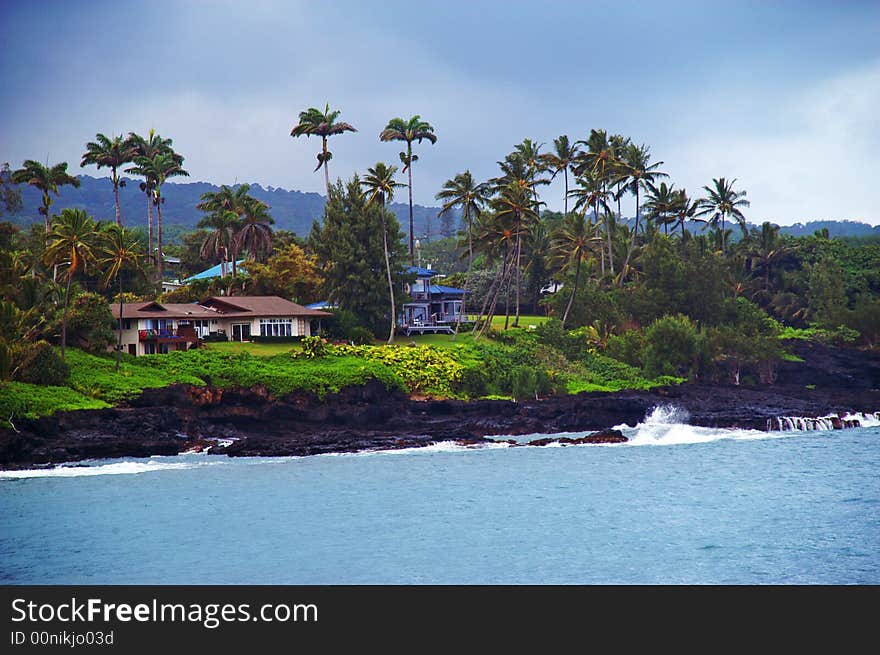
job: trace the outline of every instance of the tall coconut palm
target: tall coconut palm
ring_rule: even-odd
[[[592,207],[594,219],[598,225],[600,218],[600,208],[607,219],[603,220],[607,231],[608,225],[607,216],[612,213],[608,204],[610,197],[601,180],[587,171],[582,171],[576,178],[577,187],[571,190],[569,194],[575,201],[573,209],[576,213],[580,210],[585,216],[587,212]],[[605,252],[604,247],[600,254],[601,270],[603,277],[605,273]]]
[[[250,184],[242,184],[233,188],[223,184],[218,192],[207,192],[201,195],[201,202],[196,205],[197,209],[211,213],[215,212],[232,211],[242,220],[249,207],[256,206],[251,204],[261,202],[249,195]],[[232,225],[233,235],[229,246],[232,271],[234,277],[237,273],[237,266],[238,254],[237,247],[239,242],[236,236],[242,224],[240,219]]]
[[[792,249],[779,235],[780,227],[769,222],[763,222],[760,231],[753,240],[748,251],[753,267],[760,268],[763,274],[763,291],[765,295],[769,295],[769,289],[772,266],[778,261],[788,255]]]
[[[164,138],[151,129],[146,138],[132,132],[127,136],[127,142],[134,150],[133,163],[138,156],[150,159],[161,153],[171,152],[177,161],[182,164],[183,159],[172,150],[173,141],[169,138]],[[138,165],[126,169],[126,172],[140,175],[144,177],[144,181],[139,184],[140,190],[145,193],[147,200],[147,231],[148,235],[147,254],[148,259],[152,259],[154,238],[152,209],[155,203],[154,192],[156,183],[155,179],[140,171]]]
[[[390,313],[391,323],[387,343],[391,344],[394,340],[397,316],[388,243],[386,207],[386,203],[392,201],[395,189],[405,185],[394,181],[394,176],[398,170],[396,166],[389,166],[382,162],[378,162],[374,167],[367,169],[367,173],[360,183],[368,197],[366,207],[369,208],[374,201],[378,200],[381,212],[383,244],[390,303]]]
[[[678,189],[673,194],[672,204],[670,208],[671,214],[675,219],[674,224],[680,227],[682,239],[684,239],[687,232],[686,225],[686,221],[693,219],[698,209],[698,200],[692,200],[688,195],[685,189]]]
[[[646,183],[653,183],[660,178],[668,177],[667,173],[657,170],[663,163],[662,161],[653,163],[650,162],[650,150],[649,146],[630,143],[625,146],[622,165],[618,170],[617,178],[621,184],[620,193],[630,192],[635,198],[635,226],[631,233],[626,256],[618,284],[622,285],[625,280],[635,244],[635,240],[638,232],[641,214],[640,199],[640,192]]]
[[[735,179],[729,181],[723,178],[713,178],[713,187],[704,186],[707,195],[699,201],[700,209],[696,212],[697,216],[709,216],[705,221],[714,227],[718,227],[718,223],[720,218],[721,249],[723,255],[726,251],[726,221],[728,217],[735,219],[740,225],[745,233],[746,229],[745,218],[739,207],[747,207],[751,205],[745,198],[747,192],[734,190]]]
[[[143,255],[139,239],[129,231],[119,225],[108,225],[102,232],[97,262],[99,269],[103,271],[100,283],[102,288],[107,288],[114,280],[118,283],[119,307],[118,331],[116,361],[116,373],[119,371],[122,346],[123,312],[123,273],[126,269],[138,272],[142,272],[140,261]]]
[[[582,154],[576,169],[576,174],[581,175],[588,172],[598,182],[603,194],[607,194],[608,185],[612,183],[612,176],[618,167],[618,162],[615,156],[615,148],[604,129],[592,129],[587,140],[577,142],[586,146],[588,150]],[[611,213],[609,209],[605,214],[604,225],[607,242],[607,252],[610,271],[613,277],[615,270],[613,256],[612,235],[613,227],[606,218]]]
[[[44,254],[45,263],[58,267],[66,265],[64,276],[66,287],[62,323],[61,346],[62,358],[65,358],[67,326],[67,319],[71,286],[76,275],[85,270],[96,260],[98,235],[96,223],[83,209],[65,209],[53,220],[48,237],[48,244]]]
[[[197,225],[198,228],[208,230],[208,233],[200,248],[200,257],[220,262],[221,270],[221,277],[225,277],[227,273],[227,265],[234,238],[239,220],[238,214],[231,210],[220,209],[200,220]]]
[[[165,200],[162,194],[162,186],[168,178],[179,176],[189,176],[189,173],[182,168],[183,158],[170,150],[157,154],[151,158],[140,156],[134,158],[135,166],[127,170],[153,181],[152,196],[157,212],[157,281],[161,286],[164,268],[162,220],[162,206]]]
[[[51,194],[59,195],[59,186],[70,185],[76,188],[80,186],[79,180],[67,173],[67,162],[61,162],[50,167],[34,160],[25,160],[21,169],[14,170],[11,175],[11,181],[16,184],[26,184],[34,187],[42,193],[42,204],[38,212],[44,217],[46,232],[50,233],[50,225],[49,210],[53,202]]]
[[[648,189],[647,199],[644,206],[647,213],[648,218],[656,224],[663,226],[665,235],[668,235],[668,226],[676,221],[675,210],[678,199],[673,185],[668,185],[662,181],[658,187],[649,182],[646,185]]]
[[[574,266],[575,272],[573,288],[561,320],[563,329],[579,287],[582,264],[594,257],[597,247],[601,248],[601,237],[597,235],[596,227],[592,222],[586,219],[585,213],[579,215],[575,213],[564,217],[562,222],[551,238],[551,255],[562,273],[569,273]]]
[[[542,159],[547,170],[552,172],[551,180],[561,171],[564,175],[565,192],[564,201],[564,215],[568,215],[568,205],[569,187],[568,174],[570,169],[579,159],[581,152],[577,143],[571,144],[567,135],[562,135],[553,140],[554,148],[552,152],[541,155]]]
[[[272,249],[272,230],[270,225],[274,224],[274,220],[269,213],[269,207],[264,203],[249,196],[244,203],[237,230],[233,240],[233,263],[237,257],[238,253],[247,252],[248,259],[255,261],[268,255]]]
[[[444,183],[442,190],[435,195],[436,199],[444,203],[439,214],[447,213],[456,207],[461,208],[462,220],[466,232],[468,248],[468,263],[463,292],[461,309],[457,319],[453,339],[457,336],[463,315],[466,311],[467,295],[473,263],[473,234],[474,222],[478,219],[483,208],[489,200],[489,187],[487,183],[475,183],[471,171],[467,170]]]
[[[511,225],[515,236],[513,270],[514,274],[516,315],[514,325],[518,326],[520,303],[521,270],[520,263],[522,239],[528,232],[531,226],[540,220],[539,209],[541,203],[535,200],[529,187],[514,181],[507,184],[492,201],[498,219]]]
[[[410,261],[411,265],[415,265],[412,184],[412,164],[418,160],[418,156],[413,154],[412,149],[413,141],[421,142],[426,139],[433,144],[437,142],[437,137],[434,133],[434,129],[429,123],[422,121],[419,115],[415,115],[406,121],[401,118],[392,118],[379,135],[380,140],[385,142],[396,141],[406,142],[406,151],[400,153],[400,160],[404,165],[403,172],[408,174],[409,210],[409,241]]]
[[[314,168],[315,172],[323,166],[325,174],[325,181],[328,200],[330,195],[330,182],[328,164],[333,154],[327,149],[327,141],[330,136],[341,134],[347,131],[358,132],[351,124],[337,120],[342,110],[330,110],[328,102],[323,112],[317,108],[313,107],[299,113],[299,122],[291,131],[291,137],[308,136],[320,136],[322,140],[322,150],[317,156],[318,165]]]
[[[120,135],[111,139],[99,132],[96,136],[96,141],[87,143],[85,152],[82,157],[80,166],[96,165],[98,169],[105,167],[110,168],[115,200],[116,225],[121,226],[121,211],[119,197],[119,188],[125,186],[125,180],[120,179],[118,171],[121,167],[131,162],[135,155],[135,148],[130,140],[124,138]]]

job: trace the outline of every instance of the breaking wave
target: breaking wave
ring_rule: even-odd
[[[108,475],[125,475],[146,473],[167,470],[191,469],[199,466],[212,465],[213,462],[198,462],[164,461],[160,458],[152,458],[146,461],[126,461],[101,464],[82,464],[64,465],[47,468],[0,471],[0,479],[19,479],[49,477],[82,477]]]
[[[705,443],[723,439],[751,439],[770,438],[777,436],[763,431],[728,428],[711,428],[690,425],[686,422],[690,419],[688,412],[682,408],[671,405],[662,405],[656,407],[645,417],[644,421],[632,426],[625,424],[614,426],[630,439],[624,446],[657,446]]]

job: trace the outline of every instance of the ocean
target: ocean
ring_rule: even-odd
[[[201,454],[103,461],[32,471],[0,471],[0,584],[880,584],[880,420],[854,429],[772,432],[702,428],[687,425],[687,417],[669,408],[658,408],[638,426],[621,426],[630,443],[604,446],[513,447],[503,442],[474,448],[445,443],[420,449],[293,458],[231,458]]]

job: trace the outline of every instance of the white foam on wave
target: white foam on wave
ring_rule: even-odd
[[[846,414],[840,417],[844,420],[858,420],[861,427],[875,427],[880,426],[880,412],[864,414],[860,412],[858,413]]]
[[[706,443],[723,439],[753,439],[774,438],[780,436],[761,431],[726,428],[713,428],[688,425],[689,414],[686,410],[672,405],[662,405],[654,408],[643,421],[634,426],[623,424],[614,426],[630,439],[623,446],[661,446]]]
[[[167,470],[175,470],[195,468],[195,467],[214,464],[216,462],[168,462],[151,458],[146,461],[126,461],[103,464],[69,465],[63,465],[50,468],[0,471],[0,479],[20,479],[50,477],[81,477],[107,475],[126,475],[146,473]]]
[[[382,455],[426,454],[439,453],[458,453],[490,449],[509,448],[510,444],[503,442],[489,442],[473,444],[464,444],[452,441],[440,441],[424,446],[418,446],[394,449],[371,449],[352,452],[324,453],[316,456],[323,457],[356,457]]]

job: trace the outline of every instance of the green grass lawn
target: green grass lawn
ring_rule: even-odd
[[[244,342],[209,342],[202,344],[205,349],[228,353],[234,353],[247,352],[255,356],[272,356],[289,352],[292,349],[301,350],[301,346],[298,342],[286,343],[266,343]]]
[[[293,349],[300,349],[299,343],[213,342],[204,343],[205,348],[221,352],[232,353],[248,352],[250,355],[268,357],[288,352]],[[473,342],[469,329],[463,329],[455,339],[449,334],[435,334],[413,335],[409,337],[399,335],[395,337],[395,344],[406,345],[411,342],[420,345],[431,345],[443,348],[453,348],[460,344],[469,344]],[[539,326],[549,319],[545,316],[531,316],[521,315],[520,320],[520,329],[527,329],[531,325]],[[504,316],[493,316],[492,325],[493,329],[504,330]],[[385,343],[383,339],[375,341],[377,345]],[[510,320],[511,327],[513,322],[513,316]]]

